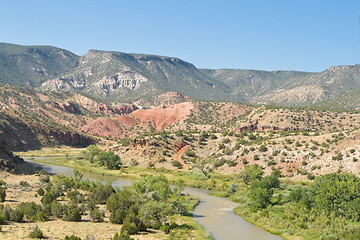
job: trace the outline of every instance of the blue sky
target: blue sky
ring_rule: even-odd
[[[28,45],[51,45],[67,49],[79,55],[84,55],[90,49],[110,50],[134,53],[144,53],[177,57],[190,62],[200,68],[223,68],[279,70],[321,71],[331,66],[360,63],[360,29],[359,25],[360,1],[342,0],[254,0],[242,1],[220,0],[216,1],[208,0],[143,0],[114,1],[106,0],[97,1],[91,0],[31,0],[0,0],[0,41]]]

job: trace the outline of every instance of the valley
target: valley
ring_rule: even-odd
[[[57,239],[76,233],[83,239],[88,239],[87,230],[93,226],[99,234],[95,239],[181,239],[182,235],[196,239],[213,239],[187,211],[193,210],[200,201],[180,191],[186,186],[209,191],[214,195],[234,201],[234,212],[248,221],[286,239],[356,239],[359,235],[359,210],[360,122],[358,91],[359,65],[331,67],[320,73],[285,71],[266,71],[227,69],[200,69],[178,58],[91,50],[85,56],[77,56],[68,51],[52,47],[0,44],[0,83],[0,147],[1,189],[7,193],[0,210],[1,238],[8,239],[14,230],[27,239],[31,226],[38,225],[47,237]],[[82,174],[93,174],[106,179],[117,178],[133,179],[136,183],[127,190],[113,189],[102,199],[92,203],[91,199],[97,191],[105,191],[106,183],[95,186],[81,178]],[[64,178],[60,175],[51,177],[54,188],[40,181],[46,173],[28,166],[22,158],[32,161],[74,168],[76,173],[73,177]],[[113,208],[106,203],[111,196],[123,197],[130,204],[127,209]],[[147,222],[147,209],[157,210],[152,204],[162,204],[167,211]],[[38,215],[29,214],[17,222],[15,216],[26,212],[27,203]],[[83,209],[74,224],[68,222],[72,212],[78,212]],[[74,193],[66,186],[71,183],[81,200],[73,197]],[[51,203],[62,209],[59,214],[51,211]],[[44,188],[49,200],[37,192]],[[91,219],[95,211],[101,221]],[[30,186],[20,185],[25,178]],[[50,229],[54,222],[58,228]],[[337,185],[335,190],[330,183]],[[336,196],[336,205],[332,200]]]

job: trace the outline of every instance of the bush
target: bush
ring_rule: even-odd
[[[260,159],[258,155],[254,155],[253,158],[255,160],[259,160]]]
[[[19,184],[20,186],[24,187],[28,187],[29,185],[29,183],[27,181],[23,180],[21,180]]]
[[[114,238],[113,236],[112,240],[132,240],[132,238],[128,235],[130,234],[125,233],[121,233],[120,235],[117,233],[115,233]]]
[[[138,229],[136,225],[136,223],[127,221],[125,221],[122,226],[121,231],[121,233],[126,233],[130,235],[134,235],[134,234],[138,233]]]
[[[81,238],[74,235],[70,235],[72,236],[65,236],[64,240],[81,240]]]
[[[41,175],[40,178],[40,182],[45,183],[46,183],[50,182],[50,178],[48,174],[43,174],[45,175]]]
[[[44,196],[45,192],[42,188],[41,188],[37,190],[37,194],[40,196]]]
[[[5,222],[5,216],[4,215],[0,215],[0,225],[3,225]]]
[[[15,222],[19,222],[19,223],[23,221],[24,216],[24,212],[22,210],[18,209],[15,209],[11,211],[10,214],[10,220]]]
[[[177,169],[182,169],[183,168],[182,164],[178,161],[177,160],[173,160],[172,163],[173,166],[179,168]]]
[[[53,201],[51,204],[51,215],[55,217],[60,218],[63,216],[64,212],[64,208],[61,203],[57,202],[58,201]]]
[[[6,193],[5,189],[0,186],[0,202],[4,202],[5,201]]]
[[[261,145],[259,149],[260,152],[266,152],[268,150],[266,146],[265,145]]]
[[[120,209],[118,209],[110,213],[110,217],[109,219],[111,223],[119,224],[123,224],[123,222],[126,216],[126,210]]]
[[[233,167],[237,165],[237,161],[229,160],[226,161],[226,162],[229,167]]]
[[[91,221],[95,222],[95,221],[99,222],[103,222],[104,221],[103,217],[104,219],[104,213],[97,208],[90,210],[90,217]]]
[[[77,222],[81,221],[81,214],[82,212],[80,208],[79,208],[75,205],[70,205],[66,208],[64,220],[69,221]]]
[[[29,234],[29,237],[32,238],[38,238],[40,239],[44,237],[43,233],[40,228],[36,225]]]
[[[311,174],[313,173],[309,173],[308,172],[307,177],[309,180],[314,180],[315,179],[315,175]]]
[[[214,164],[215,167],[220,167],[224,165],[226,161],[225,160],[224,158],[219,158],[221,159],[216,160]]]
[[[165,234],[169,234],[171,229],[170,230],[170,226],[166,225],[162,226],[160,228],[161,232],[162,230]]]

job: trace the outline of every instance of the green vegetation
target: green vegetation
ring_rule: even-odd
[[[303,239],[358,239],[360,231],[358,226],[360,204],[360,179],[354,175],[347,173],[338,174],[334,173],[316,177],[314,182],[308,186],[302,186],[284,183],[279,183],[279,175],[275,172],[270,176],[257,178],[256,180],[252,181],[248,187],[244,186],[239,188],[230,198],[241,203],[234,211],[249,221],[259,225],[270,231],[281,235],[287,239],[297,239],[296,237]],[[242,175],[249,175],[249,165],[245,174],[243,170]]]
[[[5,201],[6,193],[5,189],[4,188],[0,186],[0,202],[4,202]]]
[[[29,235],[30,238],[37,238],[39,239],[44,238],[43,232],[42,232],[40,228],[36,225],[32,230]]]

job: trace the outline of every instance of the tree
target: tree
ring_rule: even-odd
[[[184,181],[182,179],[178,179],[175,184],[175,187],[173,191],[177,196],[180,196],[182,192],[185,188],[184,185]]]
[[[155,227],[159,225],[163,225],[168,219],[169,216],[173,215],[174,212],[173,205],[163,202],[159,202],[152,200],[151,200],[142,205],[139,212],[140,220],[146,225],[150,227]]]
[[[313,190],[315,197],[315,205],[316,209],[320,212],[325,212],[327,215],[332,213],[336,216],[342,216],[348,219],[356,221],[360,221],[360,178],[352,174],[348,173],[342,173],[340,174],[332,173],[315,178],[314,184],[312,185],[311,190]]]
[[[117,155],[112,151],[108,151],[100,153],[99,153],[94,160],[100,164],[100,166],[105,166],[109,169],[115,170],[119,170],[122,164],[122,163],[119,156]]]
[[[252,200],[253,205],[254,209],[263,208],[264,208],[272,202],[270,200],[272,196],[274,188],[278,188],[280,183],[279,181],[279,177],[278,176],[274,174],[275,175],[267,176],[260,180],[256,179],[251,182],[250,191],[250,195],[249,195]]]
[[[263,171],[262,167],[256,164],[251,164],[253,165],[247,165],[243,168],[245,169],[240,173],[239,177],[243,180],[244,183],[248,185],[248,184],[257,179],[258,180],[260,180],[262,177],[264,172]]]
[[[208,157],[207,159],[197,159],[196,163],[196,167],[203,173],[205,177],[210,178],[210,174],[213,170],[213,166],[210,162]]]
[[[83,176],[84,175],[77,170],[75,168],[73,172],[74,177],[73,177],[76,183],[77,181],[78,183],[82,180]]]
[[[98,147],[94,145],[91,145],[87,147],[86,150],[82,151],[82,153],[85,159],[89,160],[92,163],[95,157],[100,153],[101,153],[101,151]]]
[[[150,196],[151,198],[157,201],[164,201],[168,199],[170,197],[171,193],[171,189],[168,181],[166,177],[162,176],[153,176],[147,175],[146,177],[142,177],[139,181],[133,184],[133,188],[134,188],[136,192],[140,194],[147,200],[148,200]]]

